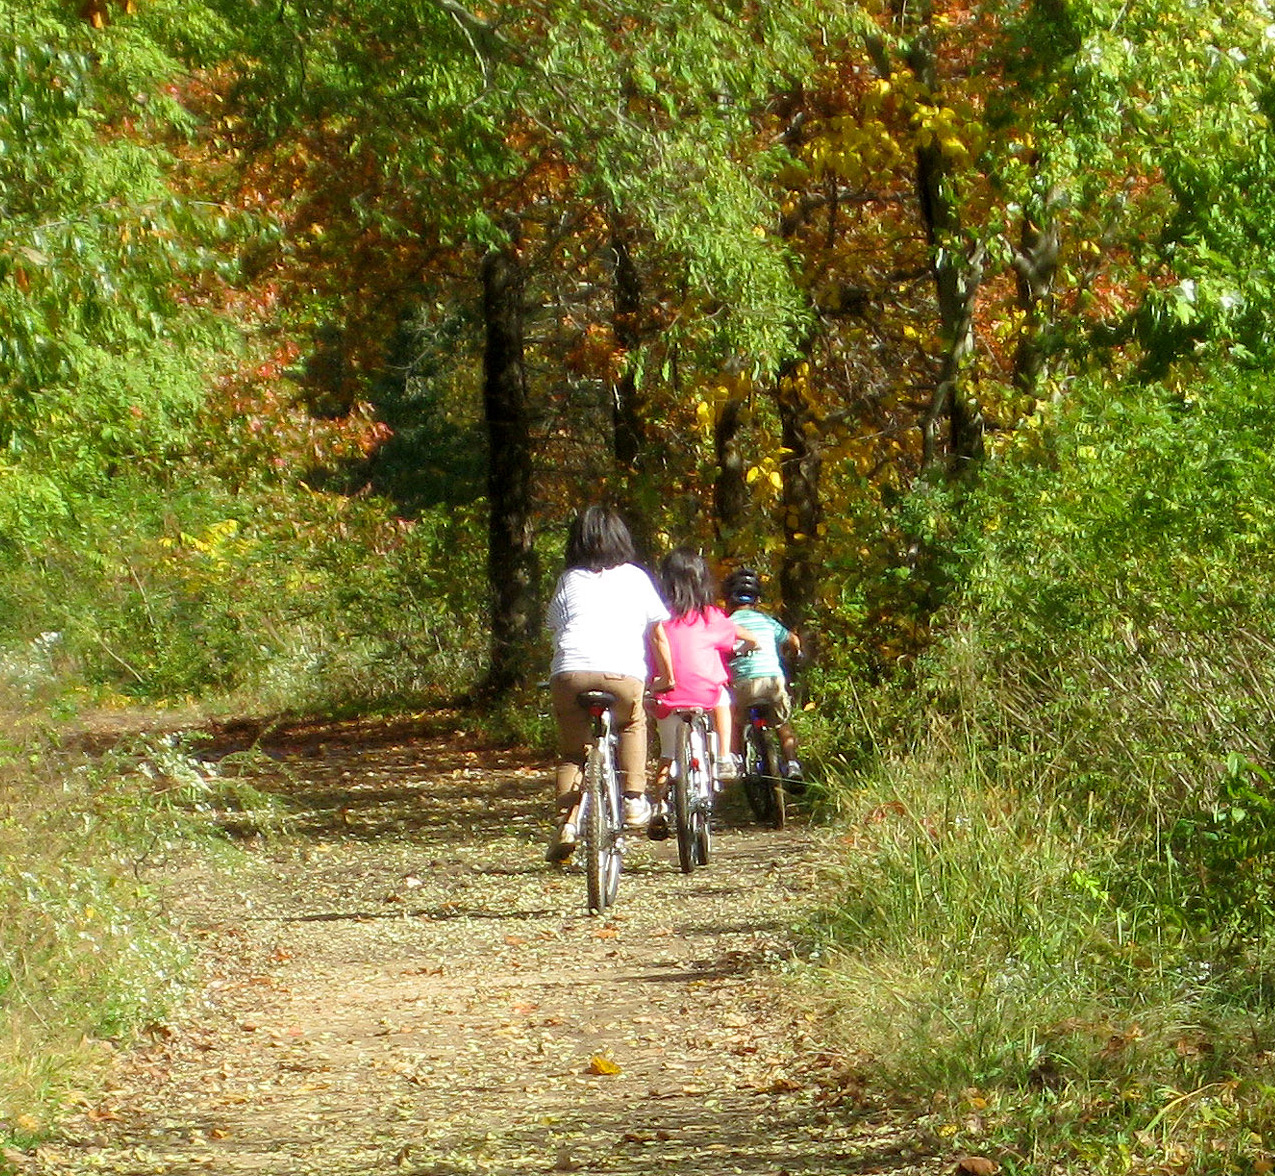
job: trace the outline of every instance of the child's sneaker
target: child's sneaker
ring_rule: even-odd
[[[669,819],[666,805],[662,803],[656,806],[647,828],[647,835],[650,840],[655,841],[667,840],[670,835]]]
[[[784,774],[786,779],[793,782],[799,783],[804,780],[802,769],[800,763],[794,759],[788,761],[784,770]]]
[[[623,818],[625,827],[631,830],[642,830],[648,828],[651,818],[652,812],[649,800],[643,795],[630,796],[626,795],[623,801]]]
[[[716,778],[723,783],[737,781],[741,774],[741,764],[740,757],[734,754],[727,754],[719,759],[716,765]]]

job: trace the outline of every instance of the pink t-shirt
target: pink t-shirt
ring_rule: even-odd
[[[720,609],[714,606],[707,609],[665,622],[676,686],[672,692],[657,696],[656,711],[661,717],[678,708],[691,707],[712,708],[717,702],[728,677],[726,660],[731,654],[736,638],[736,624]]]

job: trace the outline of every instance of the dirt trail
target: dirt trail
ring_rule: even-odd
[[[828,1107],[828,1059],[816,1055],[800,1013],[780,1012],[773,977],[811,892],[816,846],[808,830],[762,831],[727,804],[712,865],[687,878],[677,870],[675,842],[643,843],[629,858],[615,914],[599,919],[585,914],[583,874],[543,863],[547,771],[511,753],[467,750],[470,738],[441,722],[373,735],[356,727],[293,734],[271,745],[284,773],[277,785],[298,811],[289,833],[256,846],[229,876],[194,863],[166,871],[174,910],[198,945],[204,985],[194,1001],[125,1058],[102,1098],[77,1118],[64,1140],[39,1149],[35,1171],[53,1176],[105,1171],[135,1174],[428,1174],[566,1172],[638,1174],[691,1171],[799,1176],[939,1170],[934,1159],[911,1158],[914,1140],[841,1104]]]

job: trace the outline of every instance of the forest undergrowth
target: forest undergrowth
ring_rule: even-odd
[[[877,1080],[913,1102],[945,1137],[999,1141],[1009,1171],[1270,1172],[1275,1094],[1268,1072],[1275,1031],[1271,904],[1275,891],[1275,811],[1269,731],[1275,718],[1275,630],[1269,405],[1261,393],[1227,383],[1201,389],[1189,410],[1171,397],[1078,397],[1061,410],[1042,451],[990,466],[947,556],[955,590],[946,634],[903,685],[841,692],[846,724],[876,739],[875,755],[846,766],[830,792],[843,829],[841,875],[815,923],[829,1022]]]

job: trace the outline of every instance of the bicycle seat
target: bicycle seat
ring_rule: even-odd
[[[582,708],[591,712],[599,712],[613,709],[617,701],[617,696],[610,692],[599,690],[587,690],[577,695],[577,702]]]

